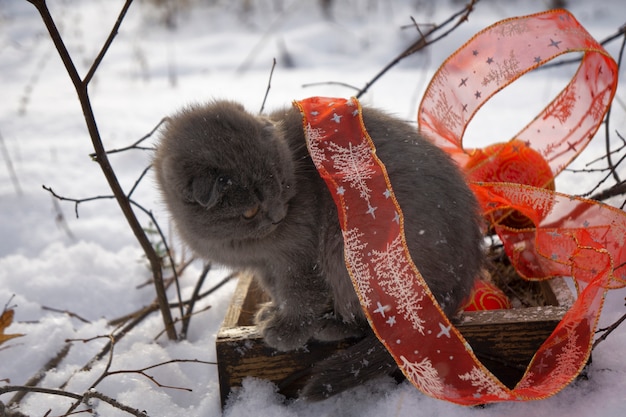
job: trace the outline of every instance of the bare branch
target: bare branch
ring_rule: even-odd
[[[145,411],[141,411],[137,409],[129,407],[112,398],[109,397],[97,391],[92,390],[87,392],[83,395],[83,402],[85,402],[91,398],[95,398],[105,402],[116,408],[138,417],[148,417],[148,415]]]
[[[131,189],[127,194],[127,198],[130,198],[137,187],[148,172],[152,167],[152,163],[145,168],[144,169],[138,178],[135,182]]]
[[[616,164],[611,167],[609,167],[608,172],[603,178],[599,180],[599,182],[595,185],[593,189],[589,191],[584,194],[581,195],[584,197],[586,197],[592,194],[602,186],[613,174],[615,170],[615,166],[617,166],[621,164],[625,159],[626,161],[626,154],[625,154],[618,160]],[[620,182],[618,184],[622,182],[620,180]]]
[[[603,341],[626,320],[626,314],[624,314],[615,322],[606,328],[600,329],[595,333],[598,333],[603,332],[603,334],[593,343],[592,350],[596,348],[598,344],[602,342]]]
[[[92,65],[84,79],[83,84],[87,86],[95,74],[100,64],[118,32],[120,26],[129,8],[133,1],[134,0],[126,0],[110,33],[102,47],[98,55],[95,59]]]
[[[113,195],[103,195],[86,198],[81,199],[77,199],[65,197],[62,196],[53,191],[52,188],[42,185],[43,189],[49,192],[56,198],[59,200],[64,201],[75,202],[75,212],[76,218],[79,218],[78,209],[78,205],[83,202],[85,202],[103,199],[113,199],[116,197]]]
[[[216,362],[203,361],[195,359],[173,359],[157,364],[149,366],[139,369],[132,370],[128,370],[108,371],[106,376],[121,374],[127,374],[132,373],[139,374],[145,377],[151,381],[159,387],[186,391],[190,392],[194,391],[192,389],[188,388],[171,386],[162,384],[156,380],[156,378],[152,376],[147,374],[146,371],[159,367],[170,364],[175,363],[191,363],[202,364],[217,365]]]
[[[273,61],[270,73],[266,90],[262,103],[259,113],[259,114],[263,114],[264,109],[269,92],[271,87],[271,83],[273,75],[274,70],[276,65],[276,58],[273,58]]]
[[[45,388],[41,387],[21,386],[13,386],[9,385],[0,387],[0,395],[11,392],[18,392],[23,391],[29,393],[40,393],[65,397],[77,400],[79,404],[82,402],[86,403],[91,398],[96,398],[118,409],[138,417],[149,417],[146,413],[125,405],[116,400],[94,390],[87,391],[83,395],[57,389]]]
[[[165,123],[169,121],[169,117],[163,117],[151,131],[132,144],[125,147],[111,150],[107,150],[106,153],[110,155],[111,154],[123,152],[134,149],[141,150],[154,150],[154,147],[143,147],[139,146],[142,142],[148,139]],[[93,159],[97,158],[95,153],[92,153],[88,155]]]
[[[172,341],[177,339],[176,331],[174,327],[171,313],[168,307],[167,295],[163,284],[161,259],[156,253],[132,209],[130,201],[124,193],[122,188],[109,161],[101,139],[93,111],[88,91],[88,84],[109,47],[132,1],[127,0],[108,38],[91,68],[84,81],[82,81],[44,0],[29,0],[38,10],[71,80],[76,90],[95,153],[95,159],[99,164],[106,179],[131,229],[150,263],[154,279],[154,283],[162,316],[168,336]]]
[[[594,194],[589,198],[599,201],[603,201],[608,199],[614,197],[622,195],[626,195],[626,181],[623,181],[607,189]]]
[[[206,263],[196,283],[193,293],[191,297],[186,311],[183,317],[183,323],[181,331],[182,337],[185,338],[189,327],[192,312],[201,289],[207,276],[210,271],[212,267],[212,263]]]
[[[232,279],[239,275],[239,272],[233,272],[224,278],[218,283],[213,287],[205,292],[198,295],[197,299],[201,299],[211,294],[220,288],[227,283]]]
[[[54,312],[65,314],[71,317],[75,318],[84,323],[90,324],[91,322],[88,320],[75,313],[71,312],[67,310],[56,309],[56,308],[45,306],[40,307],[44,310]]]

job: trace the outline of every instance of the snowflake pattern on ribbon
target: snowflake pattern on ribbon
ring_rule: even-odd
[[[372,250],[372,257],[371,261],[374,265],[374,271],[378,278],[378,282],[387,294],[395,298],[397,311],[402,315],[404,319],[411,323],[412,329],[417,331],[423,335],[425,330],[424,327],[425,320],[420,316],[421,302],[425,294],[420,294],[414,291],[412,271],[411,266],[406,260],[406,250],[400,234],[389,244],[388,242],[384,251]]]
[[[518,209],[532,220],[534,228],[514,229],[497,223],[493,224],[513,265],[521,275],[536,279],[567,275],[576,280],[579,293],[575,303],[536,353],[516,387],[510,390],[484,367],[474,354],[471,347],[443,313],[411,259],[404,237],[402,212],[396,200],[383,163],[377,158],[374,144],[365,130],[359,103],[355,100],[315,97],[293,103],[301,110],[309,154],[335,201],[343,234],[346,265],[370,325],[408,379],[425,394],[462,405],[472,405],[503,401],[519,401],[545,398],[558,392],[576,377],[587,361],[605,294],[608,289],[626,286],[626,250],[625,246],[626,212],[605,205],[558,193],[552,190],[513,183],[470,183],[485,213]],[[584,51],[581,67],[568,87],[532,122],[516,137],[519,141],[538,150],[556,175],[579,153],[597,129],[615,92],[616,64],[567,11],[559,10],[503,21],[481,32],[447,60],[429,85],[418,114],[421,129],[463,166],[471,153],[463,149],[461,139],[468,122],[485,100],[526,72],[563,53],[574,51]]]

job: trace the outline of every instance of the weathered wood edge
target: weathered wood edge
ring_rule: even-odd
[[[251,274],[242,273],[223,323],[218,333],[216,343],[221,400],[223,407],[232,388],[238,387],[246,376],[256,376],[277,383],[282,393],[294,397],[301,386],[294,377],[317,361],[349,345],[349,341],[332,344],[310,343],[309,350],[292,352],[277,352],[265,344],[252,320],[259,299],[262,295]],[[564,279],[556,278],[542,283],[547,302],[555,305],[507,310],[465,312],[455,317],[454,324],[468,341],[481,361],[506,384],[512,387],[521,376],[532,354],[551,333],[575,300]]]

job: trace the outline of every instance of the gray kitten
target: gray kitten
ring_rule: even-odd
[[[336,209],[330,194],[308,155],[300,112],[294,108],[276,112],[267,117],[252,115],[236,102],[216,101],[208,104],[188,107],[172,117],[163,132],[154,162],[158,183],[179,232],[186,243],[200,256],[235,269],[250,269],[273,300],[261,308],[256,317],[260,330],[267,344],[284,352],[302,347],[311,339],[327,341],[350,337],[362,338],[354,346],[319,363],[312,369],[301,396],[314,400],[325,398],[380,375],[390,374],[397,370],[394,360],[369,328],[344,263],[342,238]],[[417,133],[414,127],[375,109],[363,107],[364,123],[377,148],[377,154],[385,164],[396,196],[405,216],[405,233],[411,256],[447,315],[453,315],[470,291],[482,265],[483,253],[477,204],[462,175],[446,154]]]

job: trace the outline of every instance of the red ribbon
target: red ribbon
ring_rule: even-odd
[[[534,356],[521,380],[514,389],[509,389],[484,367],[473,353],[471,347],[443,313],[411,259],[404,237],[402,212],[396,200],[383,163],[377,158],[374,145],[364,127],[359,103],[355,100],[314,97],[294,103],[302,112],[310,155],[335,200],[344,237],[346,265],[371,327],[392,355],[407,378],[423,392],[437,398],[465,405],[502,401],[543,399],[559,391],[576,377],[588,359],[605,292],[626,285],[626,214],[612,207],[554,192],[546,183],[542,187],[500,182],[473,182],[472,186],[484,210],[503,242],[508,255],[520,274],[533,279],[572,275],[579,289],[578,300]],[[482,31],[448,59],[433,78],[419,112],[421,129],[465,167],[477,151],[463,150],[461,139],[467,123],[485,100],[529,70],[565,52],[584,51],[582,63],[573,80],[549,106],[514,139],[533,149],[556,175],[578,154],[595,133],[615,92],[616,64],[567,11],[553,11],[504,21]],[[483,167],[475,172],[497,172],[504,163],[496,157],[513,145],[502,145],[492,157],[473,165]],[[503,221],[512,210],[531,220],[534,227],[515,228]]]

